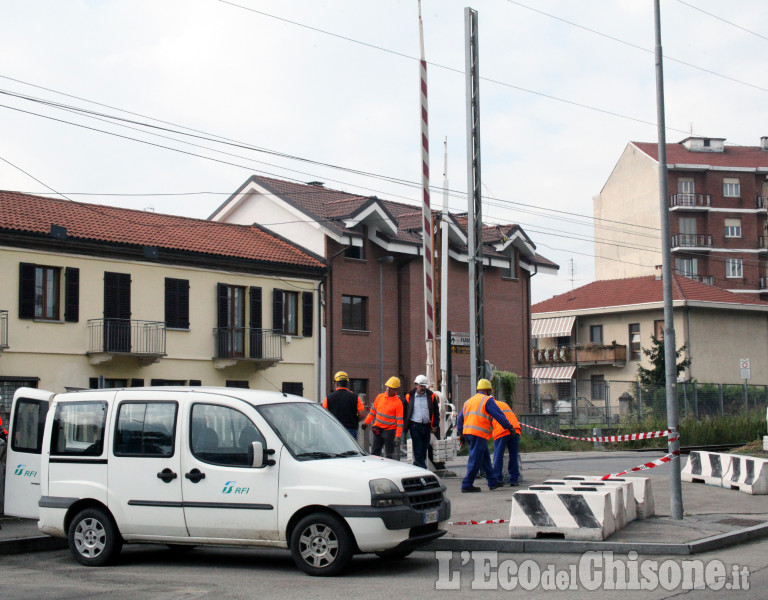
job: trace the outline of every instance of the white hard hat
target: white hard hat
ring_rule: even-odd
[[[428,380],[426,376],[424,375],[417,375],[414,381],[415,384],[427,386],[428,384]]]

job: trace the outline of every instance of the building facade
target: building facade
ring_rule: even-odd
[[[671,246],[675,272],[686,277],[732,291],[768,300],[768,137],[763,137],[758,147],[727,146],[722,138],[689,137],[677,144],[667,144],[668,181]],[[662,263],[658,234],[660,222],[657,143],[630,142],[627,146],[600,193],[594,198],[596,279],[612,279],[652,274]]]
[[[211,215],[211,220],[245,224],[255,223],[323,256],[328,265],[328,276],[323,290],[325,339],[328,360],[323,369],[326,387],[337,369],[349,372],[355,391],[372,397],[381,391],[382,382],[394,374],[403,380],[403,393],[409,390],[416,375],[426,373],[426,357],[421,226],[421,207],[331,190],[320,183],[300,184],[253,176]],[[534,273],[556,273],[558,266],[537,254],[533,243],[518,225],[484,227],[484,329],[485,359],[500,368],[526,376],[530,373],[530,284]],[[448,296],[437,303],[436,310],[447,314],[449,331],[466,334],[469,330],[469,318],[466,215],[450,215],[446,224],[449,241],[448,282]],[[458,346],[451,355],[451,369],[461,385],[449,387],[461,403],[469,394],[469,356]],[[441,248],[438,236],[434,247]]]
[[[556,400],[577,396],[585,398],[595,405],[611,404],[613,414],[619,414],[619,395],[627,386],[607,397],[606,381],[636,382],[638,366],[652,367],[642,350],[652,348],[652,338],[663,339],[664,318],[662,280],[654,276],[612,280],[599,280],[532,306],[533,332],[538,347],[532,351],[534,378],[547,385],[545,391]],[[677,347],[686,346],[685,355],[692,363],[678,378],[684,381],[695,380],[700,383],[741,383],[740,359],[749,358],[752,366],[750,384],[768,385],[768,303],[759,300],[753,295],[737,294],[678,275],[674,275],[673,290],[674,323]]]
[[[319,289],[326,266],[321,258],[257,227],[247,227],[54,199],[12,192],[0,192],[0,307],[0,410],[7,409],[14,389],[25,385],[58,391],[74,388],[156,385],[209,385],[277,389],[317,399],[321,348],[318,335]]]

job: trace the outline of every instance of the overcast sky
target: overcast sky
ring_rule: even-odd
[[[420,126],[417,0],[0,0],[0,188],[50,195],[52,189],[71,199],[204,218],[253,173],[306,182],[318,180],[333,188],[414,203],[420,203]],[[540,253],[561,265],[559,277],[536,275],[533,285],[533,302],[570,289],[579,286],[594,279],[592,204],[628,141],[657,141],[652,0],[476,0],[470,4],[479,14],[482,177],[485,221],[521,223]],[[768,131],[766,113],[768,86],[768,2],[764,0],[661,0],[668,142],[678,142],[691,133],[727,139],[726,144],[755,146]],[[451,209],[467,211],[464,0],[422,0],[428,72],[433,206],[442,206],[443,141],[447,136]],[[70,108],[99,112],[98,120]]]

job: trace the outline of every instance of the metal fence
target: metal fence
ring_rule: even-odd
[[[520,378],[510,405],[516,414],[557,415],[561,425],[615,425],[620,423],[641,420],[648,417],[666,418],[666,391],[664,386],[650,387],[641,385],[638,381],[594,380],[551,381],[526,378]],[[677,386],[679,413],[680,420],[745,414],[753,410],[768,408],[768,386],[739,383],[706,384],[695,382],[680,382]],[[453,388],[456,407],[459,411],[466,400],[474,394],[469,376],[455,375]]]

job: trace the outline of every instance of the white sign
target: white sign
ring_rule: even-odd
[[[741,375],[741,379],[747,380],[751,378],[751,371],[750,358],[740,358],[739,361]]]
[[[468,333],[451,333],[450,346],[463,346],[470,347],[470,337]]]

